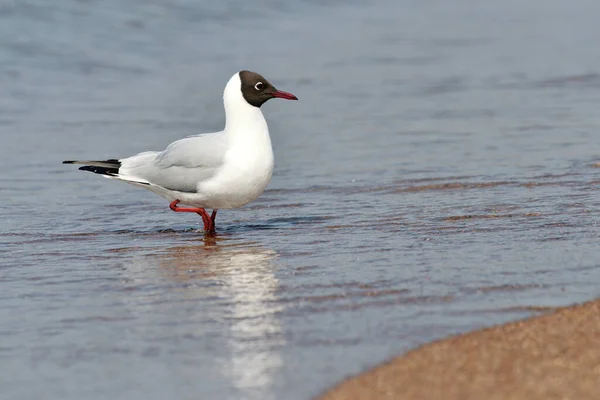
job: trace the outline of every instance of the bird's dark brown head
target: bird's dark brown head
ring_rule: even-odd
[[[239,76],[241,81],[241,90],[244,98],[251,106],[259,107],[271,98],[281,98],[291,100],[298,100],[296,96],[290,93],[278,90],[260,74],[253,72],[244,70],[239,72]]]

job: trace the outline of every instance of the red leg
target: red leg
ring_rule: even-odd
[[[206,213],[206,211],[202,208],[190,207],[192,208],[177,207],[177,204],[179,204],[181,200],[173,200],[175,201],[171,202],[169,206],[173,211],[178,212],[191,212],[200,213],[202,212]]]
[[[202,208],[202,212],[198,212],[198,214],[202,217],[204,225],[204,231],[206,232],[210,232],[213,230],[212,225],[212,223],[210,217],[207,212],[203,209]]]
[[[216,210],[213,211],[212,216],[209,216],[204,208],[193,207],[187,208],[181,207],[177,207],[181,200],[175,200],[171,202],[169,207],[175,212],[194,212],[200,215],[203,219],[204,227],[205,232],[212,233],[214,232],[214,219],[216,216]]]
[[[206,212],[206,220],[209,222],[209,226],[207,230],[206,223],[207,223],[205,220],[205,231],[211,234],[214,234],[215,230],[215,221],[217,213],[218,210],[214,209],[211,214],[210,218]]]

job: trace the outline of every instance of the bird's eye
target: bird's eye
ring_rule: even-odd
[[[258,91],[262,90],[264,88],[264,84],[261,82],[259,82],[255,84],[254,88]]]

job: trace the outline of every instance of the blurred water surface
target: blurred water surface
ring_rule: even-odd
[[[597,50],[600,4],[592,1],[566,2],[554,0],[488,2],[458,1],[241,1],[25,0],[0,2],[0,361],[0,397],[8,399],[308,399],[343,378],[420,344],[447,335],[527,316],[540,310],[590,299],[600,294],[598,229],[599,200],[600,54]],[[61,160],[119,157],[162,147],[189,134],[222,129],[221,92],[228,78],[239,69],[257,70],[280,88],[298,95],[300,102],[271,101],[264,107],[275,148],[276,170],[269,188],[259,200],[241,209],[219,213],[217,238],[203,238],[200,217],[172,213],[164,200],[147,191],[61,166]]]

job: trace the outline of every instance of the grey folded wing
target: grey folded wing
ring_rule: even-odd
[[[146,152],[121,160],[122,166],[119,170],[119,174],[145,180],[154,185],[160,186],[169,190],[192,193],[197,191],[198,184],[213,177],[222,165],[227,147],[227,138],[223,132],[212,133],[188,137],[172,143],[163,152]]]

